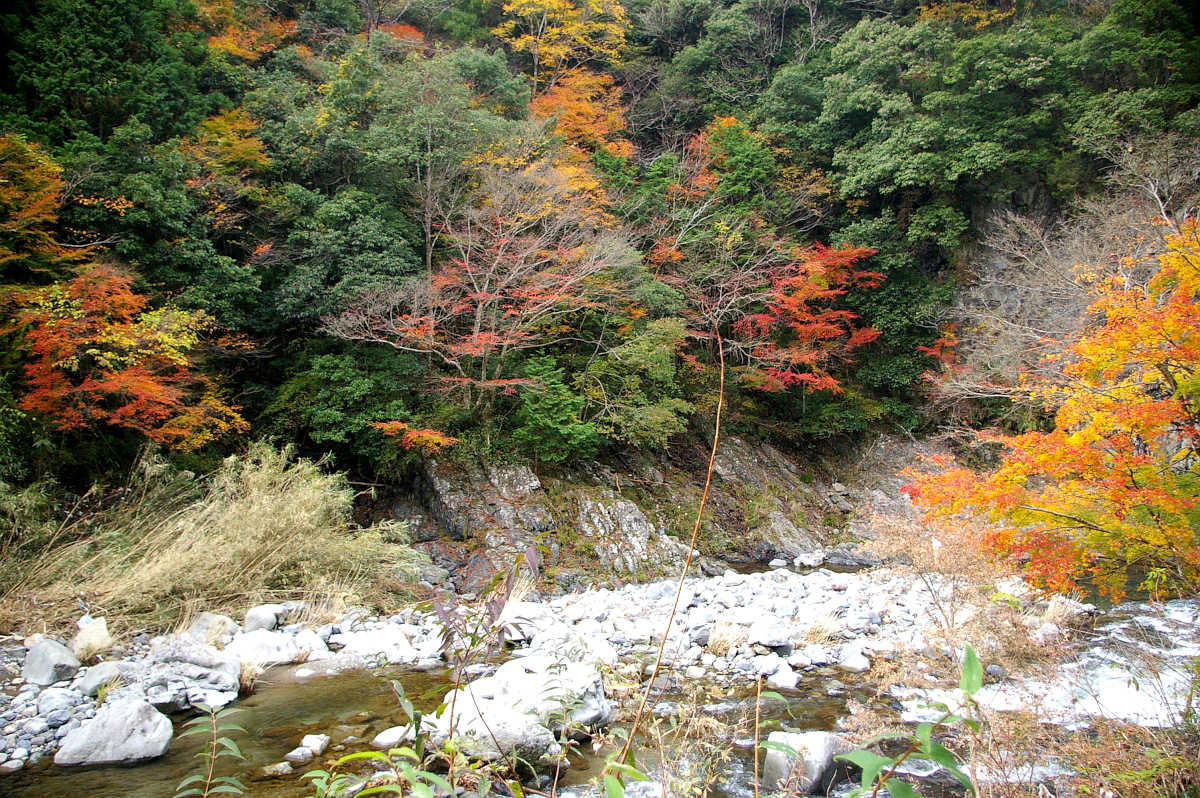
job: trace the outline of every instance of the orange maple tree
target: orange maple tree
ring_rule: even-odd
[[[1190,220],[1169,236],[1151,279],[1140,285],[1113,279],[1100,283],[1091,313],[1101,320],[1063,350],[1061,377],[1025,385],[1027,393],[1055,411],[1053,429],[1014,435],[979,433],[978,439],[1001,447],[999,467],[981,474],[961,467],[915,477],[907,491],[934,514],[980,513],[996,524],[986,543],[992,550],[1023,560],[1027,573],[1042,584],[1063,590],[1087,577],[1113,596],[1121,596],[1132,573],[1146,587],[1169,593],[1194,593],[1200,586],[1200,355],[1200,241],[1196,220]]]
[[[189,451],[228,433],[245,431],[248,427],[235,408],[222,397],[215,382],[198,369],[196,360],[203,338],[213,327],[203,311],[185,311],[169,306],[149,309],[146,298],[132,290],[132,275],[108,264],[90,264],[80,269],[76,277],[50,286],[26,291],[18,297],[17,329],[23,330],[31,358],[24,368],[29,390],[19,401],[20,408],[43,415],[54,427],[69,431],[102,423],[139,432],[152,441]]]

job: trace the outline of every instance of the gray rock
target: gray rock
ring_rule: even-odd
[[[240,685],[241,664],[237,657],[230,653],[204,644],[186,635],[156,638],[147,657],[146,665],[138,671],[129,673],[124,677],[144,693],[146,698],[157,707],[170,711],[181,710],[199,702],[219,708],[236,699]]]
[[[74,682],[74,686],[81,694],[91,697],[96,696],[103,684],[114,683],[126,673],[135,670],[135,665],[122,661],[104,661],[88,668],[80,674]]]
[[[57,765],[98,765],[132,763],[156,758],[165,753],[172,737],[173,730],[170,720],[147,702],[130,699],[116,699],[105,702],[93,718],[67,734],[54,759]]]
[[[814,731],[799,733],[777,731],[769,733],[767,741],[787,746],[794,751],[795,755],[774,749],[767,749],[763,769],[763,785],[765,789],[773,791],[782,789],[786,783],[791,794],[825,793],[825,781],[832,777],[835,755],[851,750],[852,746],[838,735],[823,731]]]
[[[74,654],[64,645],[48,638],[42,638],[33,644],[27,652],[22,670],[22,676],[28,681],[38,685],[46,686],[61,681],[71,679],[79,669],[80,665]]]
[[[314,752],[308,748],[303,746],[299,746],[287,753],[284,757],[285,761],[295,764],[303,764],[311,761],[314,757]]]
[[[202,612],[194,617],[185,634],[203,643],[210,645],[224,645],[230,641],[238,629],[238,624],[231,618],[225,615],[207,612]]]
[[[272,630],[276,628],[279,614],[284,611],[284,606],[280,604],[264,604],[252,608],[246,612],[243,624],[243,629],[246,633],[258,630]]]
[[[293,768],[291,764],[287,762],[280,762],[275,764],[262,767],[259,772],[263,777],[270,778],[282,777],[289,775],[293,772]]]
[[[48,688],[39,695],[37,703],[38,711],[41,715],[46,715],[57,710],[69,709],[82,701],[82,694],[73,689],[61,688]]]

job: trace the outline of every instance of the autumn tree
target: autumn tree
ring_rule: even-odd
[[[56,241],[54,230],[65,191],[61,167],[38,145],[15,135],[0,136],[0,268],[5,280],[25,279],[33,273],[53,270],[69,253],[68,248]]]
[[[600,74],[581,67],[570,70],[557,82],[530,102],[530,111],[538,119],[552,120],[555,132],[569,144],[595,150],[600,149],[613,156],[630,157],[633,153],[633,146],[625,137],[627,126],[618,88],[610,75]]]
[[[526,54],[531,62],[534,93],[553,86],[567,68],[591,64],[616,62],[624,49],[629,20],[624,8],[617,0],[510,0],[502,7],[506,19],[492,31],[507,42],[513,51]]]
[[[417,277],[391,289],[370,291],[342,313],[326,318],[325,330],[344,339],[387,344],[399,350],[424,354],[448,372],[443,382],[460,389],[465,407],[476,407],[498,388],[512,385],[505,368],[511,356],[572,337],[571,316],[597,303],[598,276],[637,257],[597,203],[598,183],[573,165],[542,154],[529,160],[517,155],[480,166],[466,211],[442,223],[452,257],[427,276]]]
[[[1099,283],[1089,315],[1096,321],[1056,356],[1063,362],[1058,378],[1033,380],[1023,387],[1030,397],[1054,412],[1053,429],[1014,435],[978,434],[978,440],[1000,447],[999,466],[982,474],[959,467],[916,478],[909,490],[917,501],[937,514],[979,513],[996,524],[988,542],[993,550],[1024,562],[1027,573],[1044,584],[1064,590],[1088,578],[1115,597],[1123,593],[1130,573],[1139,576],[1143,586],[1169,593],[1194,593],[1200,585],[1200,454],[1200,240],[1196,220],[1188,220],[1169,236],[1149,278],[1141,283],[1113,277]]]
[[[24,336],[30,355],[24,369],[28,390],[19,401],[21,409],[42,415],[51,425],[65,431],[105,425],[136,431],[153,441],[184,450],[195,449],[224,435],[248,429],[235,407],[224,398],[215,382],[199,369],[198,361],[204,339],[213,329],[209,318],[202,311],[185,311],[168,305],[150,309],[146,298],[132,290],[133,275],[107,264],[91,264],[81,269],[75,278],[21,295],[15,323]]]

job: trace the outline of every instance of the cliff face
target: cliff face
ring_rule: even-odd
[[[525,464],[467,466],[447,461],[428,461],[409,490],[380,510],[390,517],[407,521],[414,544],[428,551],[460,590],[475,590],[509,568],[532,548],[548,581],[565,590],[585,585],[646,580],[676,572],[684,557],[703,486],[708,453],[699,442],[657,458],[632,452],[576,468],[537,473]],[[701,526],[697,570],[715,574],[730,564],[749,565],[781,558],[815,565],[830,558],[829,547],[840,544],[831,561],[854,561],[845,544],[859,495],[829,477],[825,469],[792,459],[768,444],[726,436],[718,450],[711,493]]]

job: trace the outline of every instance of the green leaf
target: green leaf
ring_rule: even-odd
[[[240,749],[234,741],[228,738],[222,737],[216,741],[225,748],[232,755],[244,761],[245,757],[240,750]]]
[[[838,755],[834,758],[847,761],[862,769],[862,787],[870,787],[883,769],[893,764],[893,759],[881,756],[869,751],[861,749]]]
[[[915,734],[917,738],[922,744],[923,748],[928,749],[931,741],[931,737],[933,728],[933,724],[926,722],[922,722],[917,727]]]
[[[175,798],[186,798],[190,796],[200,796],[204,794],[200,788],[190,788],[181,792],[176,792]]]
[[[965,644],[964,649],[964,658],[960,683],[960,689],[968,696],[972,696],[982,687],[983,675],[983,669],[977,654],[970,644]]]
[[[798,755],[794,748],[786,744],[775,741],[765,740],[759,743],[759,747],[763,749],[774,750],[778,751],[786,755],[794,757]]]
[[[606,798],[624,798],[624,790],[620,781],[614,776],[610,774],[604,777],[605,791]]]
[[[933,741],[928,752],[929,758],[947,770],[964,788],[973,793],[974,789],[969,779],[961,770],[957,759],[953,753],[937,742]]]
[[[429,785],[419,782],[411,784],[411,793],[418,798],[433,798],[434,793],[432,789]]]
[[[190,784],[204,781],[204,776],[200,774],[193,774],[183,779],[179,784],[177,789],[182,789]]]
[[[628,765],[615,762],[609,762],[606,767],[610,770],[615,771],[624,775],[633,780],[642,781],[648,781],[649,777],[638,768]]]
[[[362,751],[343,756],[336,761],[336,764],[341,765],[352,761],[363,760],[374,760],[379,761],[391,766],[391,761],[386,754],[376,751]]]
[[[776,700],[781,701],[785,701],[784,697],[780,693],[773,691],[763,691],[761,694],[761,698],[767,698]]]
[[[895,778],[889,780],[883,785],[894,798],[921,798],[920,794],[907,782]]]
[[[244,789],[231,785],[224,784],[212,787],[208,791],[210,795],[215,794],[222,794],[243,795]]]

